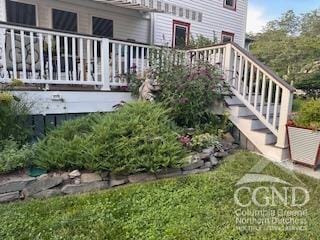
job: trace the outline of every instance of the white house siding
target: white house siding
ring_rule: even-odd
[[[139,42],[148,43],[150,42],[150,20],[142,15],[137,11],[112,6],[108,4],[100,3],[89,0],[17,0],[14,1],[35,4],[37,9],[37,23],[39,27],[50,28],[52,27],[52,8],[74,12],[78,14],[78,33],[92,34],[92,28],[91,24],[93,16],[113,20],[114,28],[114,38],[126,40],[129,39]],[[1,10],[0,12],[0,20],[1,18]]]
[[[170,2],[177,4],[175,5],[182,6],[187,9],[198,11],[203,13],[202,22],[196,21],[182,17],[166,14],[158,13],[154,14],[154,43],[160,45],[172,45],[173,20],[177,20],[189,23],[191,24],[191,32],[192,36],[202,35],[211,39],[215,36],[218,41],[221,42],[221,35],[222,31],[230,32],[235,34],[235,42],[244,47],[246,27],[247,10],[248,0],[237,0],[236,11],[230,10],[223,7],[223,0],[166,0]]]

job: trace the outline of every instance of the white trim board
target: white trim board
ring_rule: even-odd
[[[33,115],[64,114],[75,113],[109,112],[110,112],[114,109],[112,107],[118,104],[122,101],[128,102],[132,102],[134,100],[130,92],[95,92],[65,91],[14,91],[13,94],[21,98],[32,105],[30,114]]]

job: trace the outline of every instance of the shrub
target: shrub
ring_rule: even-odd
[[[92,116],[68,122],[61,127],[53,131],[35,147],[35,157],[34,162],[36,166],[44,168],[48,170],[53,169],[72,169],[77,168],[91,170],[106,170],[118,173],[132,173],[140,171],[150,171],[154,172],[160,169],[180,166],[185,155],[186,151],[177,139],[178,136],[174,130],[174,126],[167,116],[167,112],[161,105],[142,102],[136,102],[138,103],[128,104],[116,112],[98,116]]]
[[[311,128],[320,130],[320,100],[312,100],[307,102],[301,107],[301,108],[298,113],[298,114],[295,120],[295,124],[302,127]]]
[[[187,66],[176,66],[168,71],[159,70],[159,82],[161,86],[161,92],[158,100],[162,102],[171,110],[170,113],[172,117],[179,126],[184,127],[194,127],[208,123],[213,119],[212,108],[214,101],[218,101],[222,100],[222,94],[225,90],[225,86],[220,74],[214,66],[203,63],[193,67]]]
[[[192,138],[191,143],[192,149],[196,151],[199,151],[206,148],[213,146],[220,146],[220,144],[219,140],[217,136],[207,133],[205,134],[197,135]]]
[[[0,141],[0,173],[6,173],[19,169],[26,167],[29,163],[29,160],[32,155],[32,151],[29,146],[24,146],[20,149],[18,144],[14,141],[11,139],[8,140],[4,140]]]
[[[14,96],[8,91],[0,91],[0,140],[5,140],[11,138],[18,142],[17,143],[21,144],[25,143],[29,136],[31,131],[27,126],[27,121],[29,113],[30,108],[30,104],[26,102],[22,99],[20,99]]]

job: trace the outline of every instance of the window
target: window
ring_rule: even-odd
[[[92,34],[97,36],[109,38],[113,38],[113,21],[111,20],[95,17],[93,17],[92,20]]]
[[[234,33],[227,32],[223,31],[222,34],[221,42],[223,43],[227,43],[235,41],[234,40]]]
[[[224,0],[224,7],[235,11],[236,9],[236,0]]]
[[[53,9],[52,12],[52,25],[53,29],[67,31],[73,32],[77,32],[78,30],[77,18],[77,14],[75,13],[61,10]]]
[[[189,41],[190,29],[190,23],[187,23],[179,21],[174,20],[173,23],[173,47],[178,48],[182,48],[188,45]]]
[[[23,24],[25,25],[36,26],[36,9],[35,5],[22,3],[9,0],[6,0],[6,5],[7,21],[11,23]]]

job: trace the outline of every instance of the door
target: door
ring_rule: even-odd
[[[189,41],[190,29],[190,23],[183,22],[174,20],[173,23],[173,42],[172,47],[175,48],[180,48],[178,49],[184,48],[188,45]]]

